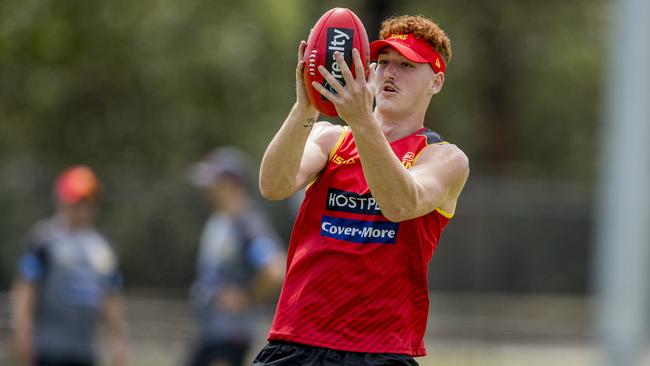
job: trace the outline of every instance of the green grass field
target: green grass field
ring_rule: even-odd
[[[594,344],[590,321],[591,300],[578,297],[554,296],[460,295],[432,294],[427,334],[425,338],[429,355],[417,359],[421,366],[592,366],[601,364],[599,352]],[[184,300],[132,297],[129,301],[129,315],[131,347],[129,364],[135,366],[178,366],[188,351],[190,342],[194,334],[194,325]],[[251,352],[250,358],[265,344],[265,336],[271,321],[272,310],[268,310],[259,325],[259,336]]]
[[[590,321],[590,300],[578,297],[552,296],[457,295],[432,294],[429,321],[425,340],[429,355],[417,359],[421,366],[593,366],[602,364]],[[180,366],[187,356],[196,332],[192,312],[185,299],[129,294],[126,299],[128,324],[129,366]],[[6,296],[0,295],[0,365],[12,366],[8,345],[9,332]],[[251,352],[251,358],[263,347],[272,316],[272,309],[268,309],[259,325],[259,333]],[[646,357],[645,365],[650,365],[650,357]]]

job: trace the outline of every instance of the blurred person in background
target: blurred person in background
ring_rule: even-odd
[[[109,243],[93,226],[102,185],[88,166],[73,166],[63,171],[54,182],[54,194],[57,210],[53,216],[37,223],[29,234],[24,252],[19,262],[18,275],[12,290],[12,311],[16,356],[22,366],[85,366],[98,364],[97,327],[102,317],[107,326],[109,366],[125,366],[125,342],[122,303],[120,292],[122,280],[115,255]]]
[[[254,336],[256,324],[255,306],[275,297],[284,272],[284,253],[281,249],[277,236],[264,213],[250,193],[251,174],[250,159],[241,151],[232,147],[221,147],[212,151],[190,169],[190,180],[193,185],[202,190],[213,211],[204,226],[201,237],[197,263],[197,276],[192,288],[193,299],[198,308],[199,340],[191,360],[190,366],[242,366]]]

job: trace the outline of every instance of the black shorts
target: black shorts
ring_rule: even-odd
[[[93,366],[94,362],[90,361],[84,362],[72,360],[68,360],[63,358],[55,358],[40,356],[38,356],[35,361],[35,366]]]
[[[230,366],[244,366],[245,357],[249,347],[249,343],[219,343],[215,344],[206,344],[201,346],[196,350],[189,366],[209,366],[220,361],[224,362]]]
[[[343,351],[329,349],[284,342],[277,342],[273,341],[263,348],[253,362],[252,366],[355,366],[359,365],[374,366],[382,366],[386,365],[397,366],[416,366],[419,364],[410,356],[401,354],[381,353],[366,353]]]

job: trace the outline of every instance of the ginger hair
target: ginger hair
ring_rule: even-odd
[[[405,16],[392,17],[387,19],[382,22],[379,37],[382,39],[387,39],[393,34],[406,34],[413,33],[416,38],[424,39],[437,52],[443,57],[446,63],[449,63],[452,55],[451,46],[451,42],[446,34],[436,23],[429,19],[420,15],[415,16],[403,15]]]

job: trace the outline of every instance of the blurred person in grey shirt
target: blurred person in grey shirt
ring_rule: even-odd
[[[109,360],[111,366],[125,366],[125,342],[121,299],[119,293],[122,280],[118,269],[116,257],[107,240],[95,230],[93,224],[101,189],[100,183],[92,170],[86,166],[73,166],[62,172],[55,181],[54,190],[57,210],[52,217],[38,222],[29,234],[24,253],[19,261],[18,275],[12,290],[12,311],[16,356],[22,366],[76,366],[97,365],[98,356],[97,341],[97,325],[103,318],[107,323]]]
[[[263,211],[256,203],[250,192],[251,168],[249,159],[242,151],[231,147],[221,147],[210,152],[190,169],[190,182],[201,190],[210,204],[212,212],[204,226],[200,239],[196,276],[192,289],[192,297],[198,311],[199,339],[190,362],[190,366],[243,366],[250,345],[255,337],[255,307],[276,296],[284,271],[284,254],[276,235]]]

